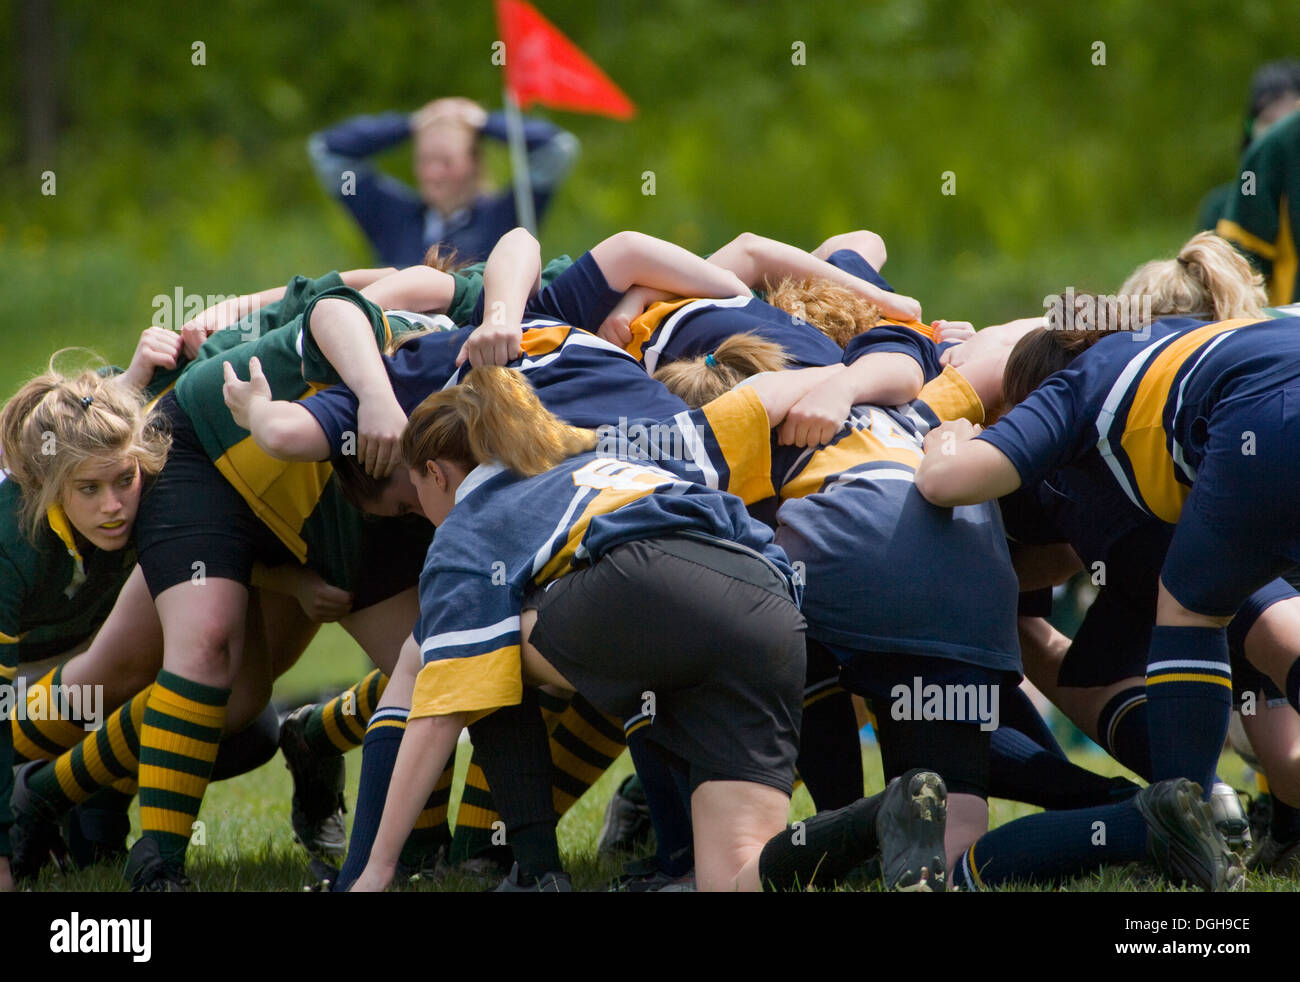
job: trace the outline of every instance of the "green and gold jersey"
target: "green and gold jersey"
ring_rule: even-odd
[[[1297,240],[1300,236],[1300,110],[1278,123],[1248,150],[1241,163],[1241,177],[1233,192],[1228,195],[1224,214],[1215,230],[1243,251],[1266,278],[1269,302],[1276,306],[1288,304],[1300,298],[1300,263],[1297,259]]]
[[[186,413],[210,459],[260,519],[300,561],[313,567],[337,587],[352,589],[363,516],[345,500],[333,476],[330,462],[288,462],[271,457],[259,448],[248,431],[236,424],[223,399],[224,363],[232,364],[240,378],[248,378],[250,358],[258,357],[274,399],[297,401],[342,381],[318,347],[307,326],[316,303],[325,298],[342,298],[354,303],[366,317],[377,347],[382,350],[396,335],[412,330],[412,325],[398,316],[389,317],[351,288],[339,286],[312,295],[299,315],[254,339],[196,361],[183,373],[174,390],[181,409]]]
[[[51,508],[40,526],[34,541],[29,539],[19,519],[22,490],[7,472],[0,471],[0,674],[9,682],[18,663],[39,660],[64,652],[93,635],[108,614],[135,563],[135,549],[130,546],[118,551],[104,551],[79,541],[58,504]]]

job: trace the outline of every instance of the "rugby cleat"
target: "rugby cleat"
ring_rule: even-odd
[[[644,799],[644,794],[635,795],[627,793],[636,776],[632,774],[622,782],[609,801],[597,843],[597,856],[603,856],[623,852],[634,852],[646,846],[653,832],[649,809]],[[633,786],[639,792],[639,784]]]
[[[1258,840],[1258,844],[1246,863],[1251,872],[1259,872],[1282,876],[1300,876],[1300,840],[1281,842],[1274,838],[1271,833],[1265,832]]]
[[[180,868],[166,861],[161,857],[156,840],[146,835],[141,837],[132,847],[128,856],[125,872],[132,892],[187,892],[192,885]]]
[[[1148,826],[1147,853],[1164,875],[1177,884],[1192,884],[1208,891],[1226,891],[1243,889],[1245,881],[1245,872],[1239,859],[1232,853],[1214,822],[1210,805],[1202,799],[1202,787],[1188,779],[1180,778],[1157,782],[1142,791],[1132,799]]]
[[[281,724],[279,744],[294,783],[291,814],[291,822],[295,838],[313,857],[327,861],[344,857],[347,847],[343,792],[346,776],[345,763],[342,755],[321,756],[313,751],[307,743],[305,733],[306,721],[314,706],[309,704],[298,708],[287,715]]]
[[[1209,802],[1214,823],[1223,836],[1229,848],[1240,855],[1249,853],[1252,843],[1252,835],[1250,823],[1236,790],[1224,782],[1216,782],[1212,787]]]
[[[32,772],[49,763],[45,761],[31,761],[15,770],[11,805],[14,818],[10,831],[12,854],[10,858],[11,872],[15,880],[35,878],[47,863],[53,863],[61,873],[67,868],[68,850],[60,830],[56,810],[32,791],[28,783]]]
[[[515,862],[509,874],[492,892],[574,892],[569,874],[563,871],[549,871],[538,877],[525,877],[521,874],[519,865]]]
[[[943,780],[936,772],[915,769],[889,782],[875,820],[876,833],[880,848],[880,862],[886,889],[901,892],[944,892],[946,888],[946,856],[944,842],[947,794]]]

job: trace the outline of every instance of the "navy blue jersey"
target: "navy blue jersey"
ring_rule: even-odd
[[[573,570],[593,563],[620,544],[689,530],[741,544],[766,558],[790,580],[794,575],[767,527],[749,517],[741,500],[681,476],[680,472],[703,467],[714,473],[728,470],[727,446],[744,453],[743,429],[766,415],[751,395],[740,414],[718,416],[712,421],[715,438],[708,449],[697,445],[690,463],[680,458],[669,468],[596,451],[577,455],[539,476],[524,478],[494,463],[480,465],[467,476],[456,493],[455,505],[433,539],[420,580],[421,615],[414,634],[423,662],[412,700],[412,717],[465,712],[478,715],[521,699],[520,613],[526,594]],[[648,616],[672,617],[672,611],[647,611]]]
[[[1024,484],[1032,484],[1071,462],[1099,481],[1117,486],[1132,504],[1167,523],[1177,522],[1205,450],[1207,420],[1221,407],[1295,385],[1300,378],[1300,317],[1257,322],[1247,319],[1208,324],[1183,318],[1157,321],[1144,336],[1120,333],[1104,338],[1078,356],[1068,367],[1048,378],[1021,403],[977,437],[994,445],[1010,459]]]
[[[997,508],[993,502],[954,509],[932,507],[914,488],[914,472],[921,459],[923,436],[941,420],[963,417],[979,422],[983,411],[977,396],[956,370],[948,369],[909,405],[891,408],[855,405],[850,419],[827,445],[807,449],[779,446],[756,397],[742,387],[671,423],[685,435],[686,457],[699,453],[694,479],[737,495],[776,528],[776,538],[804,583],[802,605],[811,638],[860,651],[909,653],[942,657],[1004,671],[1020,671],[1015,618],[1018,587]],[[664,461],[665,440],[649,440]],[[725,470],[713,463],[721,456]]]
[[[617,424],[621,418],[645,416],[663,419],[685,409],[685,405],[659,382],[649,377],[639,364],[615,346],[579,328],[540,319],[524,321],[523,355],[508,364],[525,375],[548,410],[571,425],[592,428]],[[416,337],[384,360],[397,401],[408,415],[430,394],[458,383],[471,368],[468,361],[458,369],[454,360],[471,333],[468,328]],[[346,433],[356,433],[358,400],[346,385],[335,385],[300,402],[310,411],[329,441],[332,456],[341,456]]]

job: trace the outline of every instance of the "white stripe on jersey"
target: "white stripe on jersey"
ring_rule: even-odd
[[[700,470],[702,475],[702,483],[710,489],[718,490],[719,475],[710,458],[700,435],[687,412],[681,412],[674,417],[674,423],[681,434],[683,447]]]
[[[422,655],[440,649],[478,643],[511,633],[518,633],[520,629],[520,617],[516,615],[504,619],[493,625],[484,628],[447,632],[430,637],[423,642],[420,649]]]
[[[1229,664],[1225,662],[1186,660],[1168,660],[1148,665],[1147,670],[1148,675],[1154,672],[1165,671],[1176,669],[1224,671],[1229,670]]]
[[[387,315],[394,315],[401,318],[414,326],[433,331],[442,332],[456,330],[457,326],[451,319],[442,314],[428,314],[398,309],[385,310]]]
[[[914,482],[915,476],[913,471],[902,468],[870,468],[863,470],[849,470],[838,475],[818,493],[828,492],[839,486],[860,482],[878,480]]]
[[[1237,331],[1231,330],[1222,333],[1215,337],[1203,350],[1191,368],[1185,375],[1180,383],[1175,404],[1174,417],[1176,419],[1182,408],[1184,392],[1188,382],[1195,373],[1206,356],[1221,342]],[[1172,442],[1172,454],[1174,462],[1189,480],[1194,480],[1197,472],[1187,464],[1182,445],[1175,438]]]
[[[636,361],[625,351],[599,337],[561,322],[550,320],[535,319],[523,322],[522,326],[525,331],[536,328],[557,327],[570,328],[570,332],[557,348],[540,356],[532,357],[525,355],[518,365],[511,365],[526,375],[531,371],[545,366],[564,355],[565,349],[571,346],[593,348],[622,356],[630,361]],[[444,391],[459,383],[463,374],[471,367],[467,362],[452,375],[442,387]]]
[[[667,345],[676,327],[682,319],[694,312],[714,307],[731,308],[745,307],[755,298],[747,295],[728,299],[701,299],[685,305],[672,313],[658,328],[659,335],[653,346],[643,350],[642,359],[647,373],[653,375],[657,367],[660,355]]]
[[[598,489],[579,486],[553,532],[548,538],[544,546],[535,555],[531,576],[535,577],[553,556],[557,545],[567,534],[578,505],[588,498],[599,493]]]
[[[1151,513],[1142,502],[1136,490],[1129,482],[1110,442],[1109,434],[1118,406],[1123,400],[1134,379],[1149,359],[1166,343],[1179,335],[1171,334],[1149,346],[1129,361],[1106,396],[1096,422],[1098,437],[1097,448],[1103,460],[1132,502],[1146,513]]]

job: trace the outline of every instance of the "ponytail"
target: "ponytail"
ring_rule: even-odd
[[[742,380],[758,373],[781,370],[787,366],[787,356],[780,346],[751,333],[742,333],[726,338],[712,354],[691,359],[683,359],[663,366],[654,373],[654,377],[691,408],[698,408],[727,392]]]
[[[1184,245],[1175,259],[1149,261],[1131,274],[1120,289],[1121,294],[1151,297],[1151,315],[1155,318],[1178,315],[1198,316],[1214,321],[1242,318],[1265,318],[1263,306],[1266,301],[1262,276],[1254,272],[1245,258],[1225,240],[1209,231],[1197,234]]]
[[[515,369],[494,366],[473,368],[459,385],[428,396],[411,414],[402,436],[401,449],[407,467],[420,469],[425,461],[442,459],[452,461],[468,472],[484,461],[495,460],[522,476],[535,476],[553,468],[572,455],[594,449],[598,441],[594,431],[566,425],[543,406],[524,376]]]

